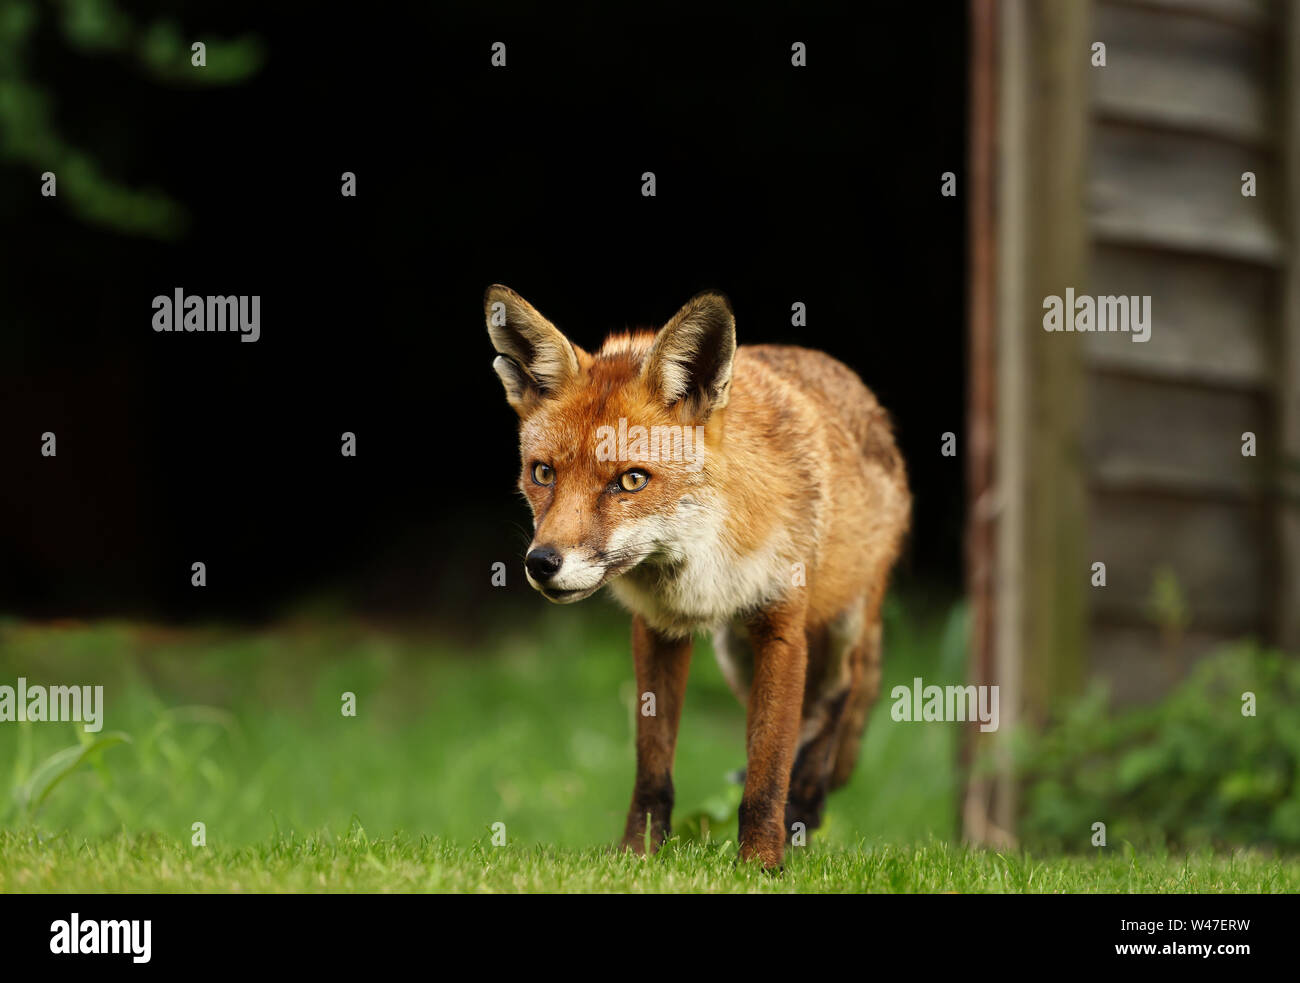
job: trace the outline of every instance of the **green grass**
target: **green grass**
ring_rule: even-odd
[[[744,713],[723,682],[705,642],[697,644],[678,746],[676,840],[649,862],[611,852],[622,827],[633,780],[635,691],[625,618],[590,601],[581,610],[545,608],[537,619],[454,643],[445,633],[397,633],[350,622],[288,621],[266,631],[175,630],[121,623],[42,626],[0,620],[0,684],[104,685],[104,738],[120,733],[126,740],[89,751],[80,727],[62,723],[1,723],[0,891],[1280,891],[1300,888],[1300,865],[1255,854],[1134,855],[1122,844],[1073,859],[1001,855],[957,848],[956,725],[896,725],[878,705],[853,782],[831,797],[824,828],[789,856],[785,873],[775,878],[735,863],[737,787],[725,776],[743,764]],[[888,611],[885,690],[916,675],[943,680],[963,678],[962,621],[913,606]],[[357,716],[341,715],[343,693],[356,694]],[[205,824],[206,846],[190,844],[196,822]],[[493,824],[504,824],[506,846],[492,846]]]
[[[154,832],[188,841],[193,822],[204,822],[210,846],[255,844],[276,833],[348,830],[356,819],[372,834],[432,835],[455,842],[470,842],[501,821],[513,842],[586,848],[611,842],[621,832],[634,776],[634,686],[626,620],[598,606],[592,611],[546,608],[539,621],[457,646],[435,636],[391,634],[347,624],[328,629],[287,625],[255,635],[218,630],[174,632],[120,624],[59,628],[12,625],[0,628],[0,681],[12,685],[21,672],[31,683],[104,685],[104,731],[128,734],[129,742],[99,751],[55,788],[32,817],[0,802],[0,826],[92,837],[118,832]],[[864,836],[894,840],[954,834],[954,728],[890,726],[886,713],[866,738],[857,778],[833,798],[825,834],[842,843]],[[744,712],[723,681],[706,642],[698,644],[683,716],[676,773],[677,818],[712,812],[714,837],[734,836],[736,788],[725,776],[744,765]],[[64,723],[0,724],[0,778],[21,789],[46,758],[84,739],[79,727]],[[944,640],[942,619],[915,633],[897,616],[891,624],[898,679],[919,665],[937,673],[939,661],[959,662],[960,647]],[[340,714],[344,692],[356,693],[357,716]]]
[[[485,893],[539,892],[722,893],[948,892],[1293,893],[1300,889],[1300,866],[1246,853],[1223,856],[1201,854],[1186,858],[1132,856],[1121,850],[1093,856],[1044,859],[969,850],[939,841],[916,847],[882,845],[844,849],[815,846],[791,851],[779,876],[735,861],[735,843],[671,842],[649,861],[606,848],[585,850],[511,844],[493,847],[488,839],[462,846],[435,839],[370,838],[358,827],[343,837],[282,837],[251,846],[194,848],[169,838],[117,836],[89,844],[66,838],[41,842],[23,834],[0,833],[0,892],[462,892]]]

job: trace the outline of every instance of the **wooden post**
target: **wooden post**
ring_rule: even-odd
[[[1084,194],[1088,116],[1088,5],[1038,0],[1005,0],[995,6],[972,0],[972,195],[971,226],[971,451],[968,579],[973,600],[971,677],[976,684],[999,686],[1001,717],[997,734],[968,734],[973,753],[992,752],[995,773],[969,783],[963,813],[966,839],[1000,846],[1012,842],[1019,803],[1010,754],[1010,736],[1020,721],[1038,722],[1077,693],[1082,678],[1087,568],[1083,551],[1085,489],[1081,462],[1083,352],[1074,335],[1049,334],[1042,329],[1043,298],[1084,284],[1087,240]],[[990,443],[993,459],[991,480],[986,466]]]
[[[1045,332],[1042,327],[1044,296],[1065,296],[1066,287],[1085,288],[1089,228],[1084,207],[1088,157],[1090,44],[1088,29],[1091,4],[1037,0],[1031,5],[1032,45],[1029,85],[1027,261],[1021,328],[1027,340],[1028,440],[1024,582],[1023,706],[1029,722],[1038,725],[1079,693],[1084,675],[1085,614],[1090,558],[1085,556],[1086,493],[1083,460],[1084,339],[1076,335]]]
[[[993,682],[995,596],[994,587],[996,496],[995,476],[996,404],[996,278],[995,167],[997,112],[997,48],[998,10],[995,0],[970,0],[970,91],[969,214],[969,396],[967,430],[967,474],[966,581],[970,607],[969,678],[977,686]],[[961,763],[968,790],[961,806],[961,822],[967,839],[977,842],[989,842],[988,823],[993,781],[969,774],[979,739],[978,722],[969,722],[963,735]]]
[[[1284,91],[1282,101],[1285,123],[1284,145],[1286,185],[1284,193],[1288,239],[1279,330],[1279,351],[1276,401],[1278,416],[1279,463],[1282,475],[1278,500],[1278,588],[1274,601],[1276,614],[1275,629],[1278,642],[1293,652],[1300,652],[1300,470],[1300,378],[1300,7],[1290,3],[1285,10],[1283,28]]]

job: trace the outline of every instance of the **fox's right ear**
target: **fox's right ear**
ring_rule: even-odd
[[[508,402],[522,418],[535,410],[540,401],[552,395],[568,380],[579,373],[579,361],[576,349],[561,332],[525,300],[507,287],[498,284],[487,288],[484,304],[488,333],[498,356],[492,365],[504,385]]]

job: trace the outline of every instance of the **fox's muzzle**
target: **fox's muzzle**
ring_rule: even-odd
[[[547,599],[557,603],[569,603],[588,597],[604,584],[608,571],[603,565],[583,559],[583,551],[579,549],[564,552],[549,544],[531,547],[525,557],[525,569],[529,583]]]

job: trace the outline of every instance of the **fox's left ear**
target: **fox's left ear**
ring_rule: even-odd
[[[728,404],[736,344],[734,315],[727,297],[717,292],[705,292],[694,297],[657,333],[643,371],[645,378],[652,388],[660,393],[666,405],[680,405],[690,418],[702,420]]]

